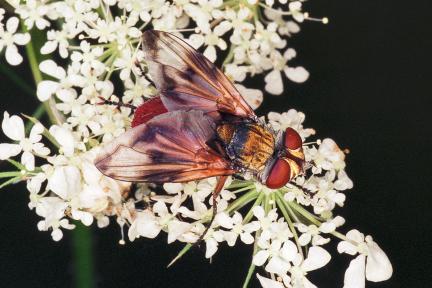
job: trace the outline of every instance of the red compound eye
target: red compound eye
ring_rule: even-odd
[[[285,139],[284,143],[286,148],[293,150],[295,150],[301,147],[302,145],[302,140],[299,134],[293,129],[292,128],[288,127],[285,132]]]
[[[278,159],[275,163],[271,169],[267,179],[266,182],[266,186],[269,188],[273,189],[277,189],[282,187],[287,183],[289,182],[291,175],[291,170],[290,166],[287,161],[286,161],[282,159]]]

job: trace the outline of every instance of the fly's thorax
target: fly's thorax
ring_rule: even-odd
[[[242,168],[258,173],[263,170],[267,162],[273,155],[275,148],[275,139],[273,133],[259,123],[247,121],[231,123],[229,122],[220,124],[216,129],[220,139],[224,144],[228,156],[234,163]]]

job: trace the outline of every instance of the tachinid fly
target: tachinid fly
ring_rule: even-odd
[[[97,158],[95,164],[102,173],[112,178],[125,181],[162,183],[171,182],[186,182],[215,176],[219,176],[217,185],[213,194],[214,200],[220,192],[228,176],[250,172],[263,184],[274,189],[282,187],[302,171],[304,163],[301,137],[293,128],[287,128],[284,132],[276,133],[260,120],[233,85],[221,71],[201,54],[176,36],[165,32],[150,30],[143,33],[143,48],[151,77],[159,92],[158,96],[144,103],[136,109],[131,129],[106,146]],[[216,212],[216,205],[214,201],[213,210],[213,218]]]

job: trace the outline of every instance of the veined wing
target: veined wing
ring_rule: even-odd
[[[204,56],[182,40],[171,34],[161,31],[149,30],[143,33],[143,48],[146,60],[149,66],[149,71],[160,93],[162,101],[169,111],[194,109],[203,111],[207,114],[217,119],[220,112],[226,113],[240,117],[247,118],[256,118],[254,112],[233,85],[219,69]]]
[[[213,119],[207,116],[201,111],[177,111],[165,113],[155,117],[146,123],[135,127],[131,129],[106,146],[95,162],[96,167],[105,175],[118,180],[134,182],[153,182],[157,183],[174,182],[184,182],[206,178],[214,176],[230,175],[236,172],[232,169],[228,160],[207,145],[208,141],[214,137],[215,124]]]

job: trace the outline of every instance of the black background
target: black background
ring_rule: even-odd
[[[373,236],[393,262],[394,274],[390,281],[375,284],[367,282],[367,287],[429,287],[431,278],[431,216],[430,212],[431,192],[431,134],[428,99],[430,95],[430,77],[428,55],[432,49],[430,7],[427,1],[394,1],[324,0],[305,3],[313,15],[330,17],[330,24],[305,23],[300,35],[291,40],[291,45],[298,50],[297,64],[306,66],[312,75],[305,85],[296,85],[287,81],[284,95],[277,97],[268,96],[258,112],[263,114],[271,110],[280,112],[293,108],[304,111],[307,117],[305,126],[316,128],[319,137],[332,137],[342,147],[351,151],[347,158],[347,171],[354,182],[355,188],[349,191],[345,207],[337,211],[347,219],[344,232],[353,227]],[[122,247],[118,245],[119,230],[115,224],[104,230],[93,229],[93,243],[96,272],[95,278],[98,287],[240,287],[251,259],[250,247],[228,248],[223,244],[211,264],[204,260],[204,250],[195,249],[169,270],[164,267],[175,255],[181,246],[165,244],[165,238],[156,241],[139,240]],[[36,224],[39,218],[27,208],[28,194],[23,184],[0,191],[0,287],[72,287],[74,282],[73,257],[71,251],[71,232],[59,243],[52,242],[49,233],[37,231]],[[308,279],[322,287],[342,287],[344,272],[349,263],[350,257],[337,255],[334,245],[328,245],[329,249],[334,256],[330,265],[309,275]],[[37,102],[23,94],[1,75],[1,110],[31,113]],[[32,86],[32,80],[26,67],[20,70]],[[261,80],[250,84],[261,88]],[[250,287],[258,286],[256,281]]]

